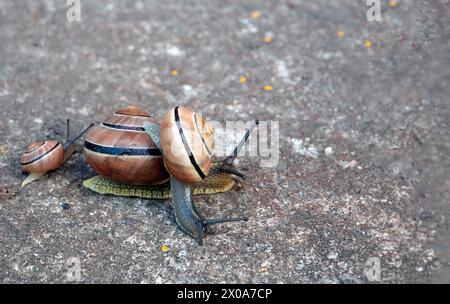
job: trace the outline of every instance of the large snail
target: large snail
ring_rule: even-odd
[[[67,118],[67,127],[66,142],[63,144],[54,140],[50,140],[38,141],[28,145],[24,152],[21,156],[20,161],[22,171],[30,174],[26,178],[22,183],[22,188],[27,184],[40,178],[46,173],[58,168],[74,153],[76,148],[75,143],[93,124],[90,125],[74,138],[70,140],[70,120]]]
[[[202,244],[205,234],[209,232],[209,226],[219,223],[248,220],[244,218],[205,219],[199,214],[192,200],[192,195],[218,193],[228,191],[235,183],[235,177],[245,177],[233,164],[235,158],[248,139],[251,132],[258,123],[257,121],[246,131],[245,135],[231,155],[218,162],[212,162],[213,136],[213,127],[199,114],[186,107],[176,107],[165,114],[160,126],[143,111],[136,107],[129,107],[116,112],[115,116],[122,116],[124,112],[133,117],[134,113],[140,113],[138,117],[147,117],[136,124],[131,125],[123,119],[121,123],[131,128],[112,128],[123,133],[115,132],[109,137],[104,132],[111,130],[103,130],[98,127],[92,129],[87,136],[84,149],[87,162],[100,174],[83,182],[84,186],[98,193],[154,199],[166,199],[172,197],[172,204],[176,221],[182,230]],[[111,153],[104,153],[92,152],[96,149],[92,144],[104,147],[101,152],[112,151],[125,153],[112,153],[117,161],[131,164],[123,166],[130,169],[130,176],[134,176],[135,166],[134,152],[135,146],[129,141],[125,141],[120,137],[128,137],[127,132],[136,132],[149,139],[146,146],[140,146],[139,149],[152,151],[148,157],[154,160],[142,171],[145,176],[160,176],[142,184],[142,176],[138,182],[132,178],[125,180],[128,171],[126,169],[118,174],[111,174],[115,165],[111,160]],[[123,146],[110,146],[92,142],[94,138],[99,138],[99,134],[109,138],[111,143],[123,143]],[[98,153],[97,157],[93,163],[92,153]],[[170,183],[166,180],[170,173]],[[158,149],[159,154],[153,150]],[[122,150],[111,150],[111,148]]]
[[[153,124],[157,125],[157,121],[151,117],[148,113],[136,106],[129,106],[115,112],[113,116],[108,118],[102,123],[92,128],[85,138],[84,151],[86,160],[94,169],[98,173],[102,176],[114,181],[128,184],[143,185],[150,185],[163,183],[168,180],[169,176],[164,166],[161,152],[146,133],[143,127],[144,123]]]

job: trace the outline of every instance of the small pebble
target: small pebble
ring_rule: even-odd
[[[184,55],[184,51],[183,51],[179,48],[175,46],[170,46],[166,48],[166,52],[168,55],[176,57]]]
[[[365,40],[364,45],[365,48],[371,48],[373,46],[373,42],[370,40]]]
[[[264,41],[267,45],[268,44],[272,42],[272,37],[268,36],[264,36]]]
[[[342,168],[346,169],[349,168],[353,168],[357,166],[358,164],[356,160],[346,161],[341,160],[340,162],[339,160],[339,164],[340,164]]]
[[[267,268],[269,266],[270,262],[269,261],[266,261],[262,262],[260,266],[264,268]]]
[[[247,81],[248,80],[247,77],[243,76],[242,75],[239,79],[239,81],[241,84],[245,84]]]
[[[389,6],[392,8],[394,8],[398,6],[398,1],[396,0],[390,0],[389,2]]]
[[[326,147],[324,150],[326,156],[329,156],[333,154],[333,150],[332,147]]]
[[[270,85],[265,85],[264,88],[265,91],[269,92],[273,90],[273,87]]]
[[[0,156],[6,153],[7,149],[6,146],[2,145],[0,145]]]
[[[192,86],[188,85],[183,85],[183,90],[186,92],[191,92],[193,90]]]
[[[273,40],[273,34],[274,33],[269,32],[265,33],[265,34],[263,39],[264,43],[268,44],[272,42]]]
[[[338,253],[334,251],[332,252],[330,252],[327,256],[328,259],[332,260],[336,260],[338,257]]]
[[[251,12],[251,18],[257,20],[255,19],[259,19],[261,16],[261,12],[257,10],[255,10]]]

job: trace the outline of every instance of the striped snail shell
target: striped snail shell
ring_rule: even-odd
[[[21,166],[23,171],[30,173],[44,173],[53,170],[57,169],[63,162],[63,157],[64,153],[62,145],[58,142],[54,140],[47,140],[45,141],[41,141],[35,142],[29,145],[20,159]]]
[[[84,153],[86,161],[92,166],[97,173],[111,180],[123,183],[139,185],[145,185],[158,184],[166,181],[169,176],[164,166],[163,159],[160,151],[152,140],[146,133],[143,127],[144,122],[155,124],[159,123],[141,108],[134,106],[129,106],[115,112],[115,114],[107,119],[102,123],[92,128],[86,136],[84,147]]]
[[[200,114],[192,111],[190,108],[177,106],[169,111],[165,114],[161,123],[161,147],[164,153],[164,164],[171,175],[178,180],[185,183],[195,183],[200,181],[207,176],[212,163],[211,158],[214,145],[214,130],[211,124]]]

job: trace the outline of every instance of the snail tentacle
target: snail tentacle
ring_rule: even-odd
[[[235,148],[234,148],[232,153],[219,162],[217,166],[213,166],[210,171],[210,174],[225,173],[231,174],[239,177],[246,180],[246,176],[239,170],[233,164],[238,154],[248,140],[251,133],[255,127],[259,125],[259,121],[255,120],[253,124],[246,130],[245,134],[241,140]]]
[[[244,136],[238,144],[230,155],[226,157],[223,161],[224,164],[232,165],[241,149],[245,146],[245,144],[248,140],[250,135],[254,128],[258,126],[259,124],[259,120],[255,120],[254,122],[249,129],[247,129]]]
[[[69,127],[70,121],[71,120],[67,119],[67,137],[66,141],[63,145],[63,149],[66,150],[72,145],[80,138],[91,128],[94,126],[94,123],[92,123],[78,134],[77,136],[72,139],[70,139],[70,129]]]

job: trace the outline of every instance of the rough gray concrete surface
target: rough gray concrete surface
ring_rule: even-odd
[[[65,1],[0,1],[0,282],[69,282],[75,277],[69,273],[79,259],[81,282],[211,283],[215,282],[246,283],[363,283],[371,281],[365,272],[369,258],[380,258],[382,283],[427,282],[449,282],[450,242],[449,232],[450,200],[450,2],[446,0],[412,1],[400,0],[395,8],[382,1],[382,22],[367,22],[365,1],[292,0],[272,1],[81,1],[81,22],[68,22]],[[196,198],[200,211],[209,217],[248,215],[248,223],[219,225],[201,248],[176,226],[169,202],[99,196],[83,188],[81,182],[94,174],[79,152],[61,168],[21,190],[20,184],[24,177],[18,160],[26,144],[44,138],[64,139],[65,118],[71,118],[74,130],[104,119],[121,106],[137,103],[157,117],[176,104],[188,105],[214,120],[275,120],[280,122],[280,159],[276,168],[260,168],[259,158],[240,158],[239,165],[249,177],[228,193]],[[240,76],[247,76],[247,83],[239,83]],[[272,85],[273,91],[264,91],[265,85]]]

